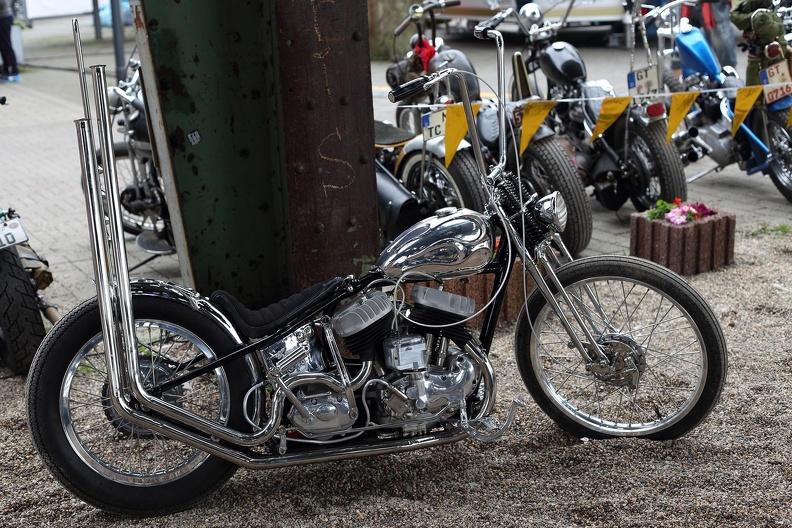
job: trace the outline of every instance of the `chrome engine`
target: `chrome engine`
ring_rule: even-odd
[[[394,327],[394,306],[391,296],[377,290],[371,290],[356,297],[336,310],[332,316],[301,328],[279,343],[261,352],[263,362],[271,366],[271,372],[278,372],[284,385],[293,388],[282,426],[300,435],[288,434],[288,440],[320,442],[356,433],[355,427],[365,426],[375,429],[380,438],[423,434],[456,414],[467,405],[467,400],[478,387],[481,371],[474,358],[464,351],[464,346],[472,337],[461,321],[475,312],[473,299],[423,286],[415,286],[410,297],[412,304],[407,316],[410,321]],[[333,346],[345,357],[341,369],[333,360]],[[358,374],[346,375],[345,365],[363,364]],[[370,375],[360,378],[368,362]],[[342,380],[353,378],[346,386]],[[316,326],[326,329],[317,332]]]

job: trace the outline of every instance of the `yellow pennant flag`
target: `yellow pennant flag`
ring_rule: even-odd
[[[790,109],[789,114],[789,115],[785,128],[789,129],[792,124],[792,109]]]
[[[550,110],[557,104],[553,101],[528,101],[525,106],[522,118],[519,154],[522,155],[526,149],[532,138],[545,119]]]
[[[445,145],[445,167],[449,167],[457,150],[458,145],[467,133],[468,128],[463,106],[460,102],[456,104],[449,105],[445,108],[446,114]],[[472,104],[474,117],[476,116],[481,106],[481,102]]]
[[[733,138],[757,99],[763,91],[763,86],[748,86],[746,87],[738,88],[734,112],[734,116],[732,124],[732,138]]]
[[[671,97],[671,103],[668,118],[668,127],[667,131],[666,144],[670,142],[673,134],[681,123],[684,118],[687,114],[690,108],[697,98],[699,94],[698,92],[683,92],[681,93],[673,93]]]
[[[632,97],[626,96],[624,97],[610,97],[603,100],[600,112],[591,139],[592,142],[618,119],[631,101]]]

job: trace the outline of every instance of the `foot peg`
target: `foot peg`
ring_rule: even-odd
[[[508,432],[516,416],[518,408],[526,405],[524,400],[518,397],[512,402],[505,421],[501,426],[494,417],[489,416],[476,420],[468,421],[465,410],[463,409],[461,418],[462,426],[471,438],[483,442],[490,442],[498,440]]]

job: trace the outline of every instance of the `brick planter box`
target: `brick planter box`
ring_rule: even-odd
[[[664,220],[649,220],[644,213],[632,213],[630,220],[631,233],[630,240],[630,255],[636,256],[650,260],[664,266],[681,275],[692,275],[716,269],[734,263],[734,238],[736,222],[735,213],[722,212],[691,223],[676,225]]]

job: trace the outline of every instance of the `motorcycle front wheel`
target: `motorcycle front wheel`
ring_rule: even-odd
[[[629,143],[626,159],[631,176],[629,183],[629,197],[638,212],[644,211],[654,206],[659,199],[672,203],[677,198],[687,201],[687,182],[678,149],[673,143],[665,144],[667,121],[657,121],[646,126],[637,122],[630,122],[629,127]],[[624,137],[619,132],[613,137]]]
[[[555,313],[542,295],[535,289],[518,319],[515,340],[518,367],[524,383],[540,408],[561,427],[576,436],[593,438],[640,437],[660,440],[677,438],[689,432],[706,418],[717,402],[725,383],[727,366],[727,352],[725,338],[714,313],[700,294],[680,277],[654,263],[633,257],[597,256],[574,261],[558,269],[558,279],[607,359],[607,364],[584,361]],[[562,304],[564,312],[584,347],[589,342],[567,307]],[[555,299],[561,300],[556,288],[551,285]]]
[[[23,374],[27,372],[35,353],[45,334],[45,330],[41,314],[38,307],[37,293],[29,275],[23,266],[15,247],[0,250],[0,362],[15,374]]]
[[[787,200],[792,202],[792,139],[790,135],[790,130],[786,128],[789,110],[779,112],[769,113],[767,121],[767,131],[769,146],[774,159],[770,164],[768,172],[770,178],[776,187]]]
[[[406,188],[417,197],[423,216],[429,216],[439,209],[451,206],[471,209],[480,212],[484,210],[487,200],[472,152],[468,148],[456,152],[448,169],[443,160],[433,155],[428,155],[424,161],[421,151],[415,151],[407,155],[398,168],[396,176],[403,182]]]
[[[107,511],[130,516],[163,515],[189,508],[224,484],[235,473],[236,465],[169,438],[122,418],[110,402],[108,376],[98,303],[94,298],[84,302],[59,321],[43,342],[32,364],[26,392],[29,424],[34,444],[47,467],[63,486],[86,502]],[[141,372],[146,382],[168,380],[187,364],[216,357],[219,351],[230,351],[235,347],[226,333],[213,321],[179,302],[156,297],[133,296],[136,334]],[[242,361],[237,361],[167,390],[161,398],[209,420],[234,427],[243,425],[242,409],[247,372]]]
[[[523,154],[520,177],[528,180],[536,192],[545,197],[553,191],[560,191],[567,206],[567,226],[561,234],[564,244],[573,256],[583,251],[589,244],[592,234],[592,213],[584,186],[573,165],[569,156],[554,136],[540,139],[530,143]]]

